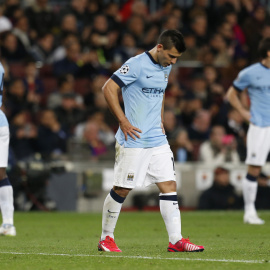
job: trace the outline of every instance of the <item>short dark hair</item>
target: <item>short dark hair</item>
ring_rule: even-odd
[[[265,58],[267,57],[267,52],[270,51],[270,38],[268,37],[269,38],[264,38],[264,39],[260,41],[258,49],[258,52],[260,57]]]
[[[181,53],[185,51],[186,49],[184,38],[181,32],[177,30],[164,30],[160,35],[158,39],[158,44],[162,44],[165,50],[170,49],[173,47],[175,47],[179,53]]]

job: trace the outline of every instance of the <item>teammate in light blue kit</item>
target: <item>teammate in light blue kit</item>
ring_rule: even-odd
[[[227,95],[228,99],[233,107],[236,108],[245,119],[250,122],[249,129],[247,135],[247,151],[246,164],[248,164],[248,171],[246,177],[243,182],[243,194],[245,206],[244,213],[244,223],[260,225],[264,224],[264,220],[260,219],[255,208],[255,202],[257,191],[257,178],[261,170],[261,167],[265,164],[270,148],[270,38],[266,38],[260,42],[258,52],[262,58],[261,62],[252,65],[242,70],[229,89]],[[244,89],[248,89],[248,93],[251,102],[250,111],[242,105],[237,93],[243,91]]]
[[[163,126],[163,117],[165,92],[171,67],[185,50],[184,38],[178,30],[167,30],[160,35],[157,45],[151,50],[130,59],[118,70],[111,77],[105,84],[102,89],[109,107],[119,122],[119,128],[116,135],[116,156],[114,172],[114,184],[113,188],[106,198],[104,204],[102,222],[102,232],[98,247],[99,251],[116,252],[121,252],[114,240],[114,230],[125,198],[134,187],[156,184],[160,191],[160,209],[169,237],[169,244],[168,251],[172,252],[195,251],[203,251],[205,247],[192,244],[188,239],[184,239],[181,234],[181,226],[180,213],[177,198],[174,165],[173,155],[167,140]],[[118,97],[118,91],[121,87],[124,101],[125,113],[121,109]]]
[[[5,115],[1,109],[0,109],[0,207],[1,209],[3,222],[0,228],[0,235],[16,236],[16,231],[13,222],[14,207],[13,204],[13,189],[10,183],[6,173],[6,168],[8,164],[9,135],[9,128],[7,119]],[[4,77],[4,68],[0,62],[0,108],[1,108],[2,104],[3,89]]]

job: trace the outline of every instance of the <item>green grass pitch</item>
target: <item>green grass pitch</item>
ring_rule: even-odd
[[[101,214],[96,214],[61,213],[57,212],[51,213],[34,212],[22,213],[15,213],[15,220],[17,232],[17,237],[0,237],[0,270],[17,270],[29,269],[33,270],[100,269],[104,270],[111,269],[141,269],[206,269],[270,269],[270,211],[260,211],[260,215],[266,222],[265,226],[243,225],[241,211],[201,212],[181,212],[182,224],[182,232],[184,237],[190,237],[192,243],[205,245],[205,251],[200,253],[167,253],[168,241],[164,223],[159,212],[121,212],[115,234],[116,242],[123,253],[106,253],[97,251],[97,245],[101,229]]]

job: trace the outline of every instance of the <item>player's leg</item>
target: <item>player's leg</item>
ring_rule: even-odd
[[[161,182],[156,184],[161,192],[159,197],[160,201],[160,208],[161,214],[165,223],[169,238],[169,242],[168,251],[171,252],[199,252],[204,250],[204,246],[199,246],[192,243],[187,239],[183,238],[181,232],[181,220],[179,207],[177,198],[176,185],[176,181],[167,181]]]
[[[119,217],[122,206],[122,205],[130,190],[130,189],[123,188],[115,186],[113,188],[107,196],[104,202],[102,218],[102,232],[99,243],[98,248],[100,251],[117,252],[121,252],[121,251],[117,246],[114,241],[114,232],[118,218]]]
[[[255,204],[257,192],[258,183],[257,182],[257,177],[258,177],[261,170],[261,166],[257,166],[249,165],[248,168],[248,172],[245,179],[243,181],[243,188],[244,208],[244,222],[250,224],[261,225],[265,223],[264,220],[260,219],[257,214],[256,207],[255,209]]]
[[[189,242],[189,239],[183,239],[181,232],[181,220],[179,207],[177,197],[177,188],[175,178],[174,162],[173,155],[168,144],[161,147],[157,147],[156,151],[154,152],[149,166],[148,175],[148,179],[154,178],[156,184],[160,191],[159,200],[160,198],[160,211],[162,216],[168,233],[169,239],[169,244],[168,251],[173,252],[182,252],[186,251],[190,252],[197,251],[202,251],[205,249],[201,246],[197,246]]]
[[[3,235],[16,236],[16,231],[13,222],[14,209],[13,200],[13,189],[9,181],[8,177],[6,173],[6,168],[8,164],[8,158],[9,136],[9,131],[8,126],[3,126],[5,127],[0,127],[0,180],[0,205],[2,216],[2,224],[0,228],[0,234]]]
[[[160,211],[162,216],[165,223],[169,238],[169,242],[174,244],[180,240],[182,239],[181,230],[181,220],[179,207],[177,197],[176,186],[176,182],[174,181],[165,181],[167,182],[163,182],[157,183],[157,185],[161,193],[160,193],[159,197]]]
[[[250,124],[247,135],[247,155],[245,163],[248,165],[248,171],[246,177],[243,181],[243,186],[244,208],[244,222],[251,224],[260,225],[264,224],[264,221],[258,217],[255,207],[255,203],[257,192],[257,178],[261,170],[261,167],[265,164],[269,150],[270,146],[270,128],[264,128],[256,126]]]
[[[4,168],[0,168],[0,204],[2,215],[3,224],[8,225],[12,225],[13,227],[13,216],[14,212],[13,199],[13,190],[8,178],[6,174],[6,169]]]
[[[116,157],[114,169],[114,184],[113,188],[107,196],[104,202],[102,220],[102,232],[98,247],[99,251],[116,252],[122,252],[117,246],[114,241],[114,232],[121,209],[124,201],[129,192],[135,187],[136,183],[137,175],[136,171],[138,166],[137,162],[139,149],[126,149],[122,146],[116,143]]]

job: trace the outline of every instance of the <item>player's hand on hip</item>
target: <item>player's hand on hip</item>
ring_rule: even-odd
[[[246,110],[247,109],[242,109],[244,110],[239,111],[242,116],[246,121],[250,122],[250,120],[251,116],[250,111]]]
[[[162,133],[165,134],[165,129],[163,123],[161,123],[161,125]]]
[[[140,138],[139,132],[140,134],[142,131],[136,127],[132,126],[128,120],[129,119],[126,119],[121,122],[120,123],[120,127],[125,136],[125,140],[127,141],[128,137],[128,135],[132,137],[135,141],[137,136],[137,138]]]

